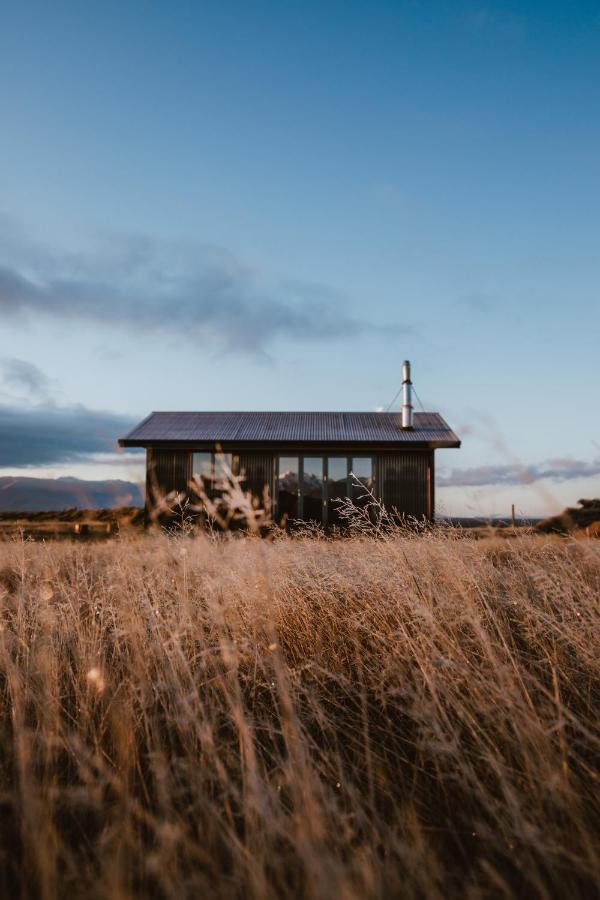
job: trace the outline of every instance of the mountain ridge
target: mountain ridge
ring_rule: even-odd
[[[73,507],[91,509],[144,506],[143,484],[117,479],[88,480],[65,476],[57,478],[40,478],[25,476],[1,476],[0,481],[0,511],[9,512],[33,512],[49,510],[60,510]]]

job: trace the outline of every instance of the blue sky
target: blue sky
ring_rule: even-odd
[[[588,2],[200,3],[3,3],[0,36],[0,424],[23,448],[16,454],[0,442],[0,473],[137,477],[140,467],[110,455],[113,432],[152,409],[375,409],[389,404],[401,380],[401,360],[411,358],[416,388],[426,408],[440,410],[463,438],[463,449],[438,454],[439,504],[452,513],[504,513],[513,501],[525,514],[536,515],[600,492],[600,429],[598,419],[600,312],[600,4]],[[72,452],[60,443],[43,458],[27,450],[36,420],[73,438]],[[95,450],[72,425],[78,413],[98,437]]]

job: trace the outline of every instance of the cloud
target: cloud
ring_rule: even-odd
[[[11,241],[0,240],[0,245],[10,248],[0,259],[0,315],[26,320],[43,316],[70,321],[78,320],[135,332],[145,331],[159,337],[209,345],[214,349],[268,356],[269,347],[279,340],[316,342],[373,335],[391,336],[412,331],[408,326],[391,323],[375,324],[359,319],[346,310],[348,300],[323,284],[287,280],[273,280],[245,265],[221,248],[181,241],[159,243],[143,236],[103,242],[100,248],[66,255],[27,245],[26,241],[11,234]],[[0,239],[9,226],[0,220]]]
[[[385,204],[403,202],[406,195],[400,183],[390,180],[383,180],[370,183],[367,187],[366,194],[369,199],[373,201]]]
[[[592,477],[600,475],[600,458],[590,462],[576,460],[569,458],[560,458],[546,461],[535,465],[523,466],[517,464],[507,465],[493,465],[451,470],[438,476],[438,486],[445,487],[464,486],[462,487],[516,485],[530,484],[545,479],[564,481]]]
[[[498,295],[484,291],[478,290],[468,292],[457,299],[456,306],[468,312],[487,317],[501,309],[505,308],[506,304],[502,302]]]
[[[30,362],[19,358],[5,358],[0,360],[0,370],[2,374],[2,379],[5,385],[19,389],[25,388],[32,396],[45,397],[49,395],[51,387],[51,382],[47,377],[37,366]]]
[[[117,438],[131,430],[135,420],[112,412],[92,410],[82,406],[56,406],[49,403],[31,406],[19,406],[0,405],[0,468],[15,467],[41,466],[92,459],[95,454],[115,451]]]
[[[488,34],[493,37],[498,36],[512,40],[517,40],[523,38],[526,32],[526,19],[521,15],[505,9],[500,9],[489,3],[481,3],[475,5],[464,18],[467,27],[473,34]]]

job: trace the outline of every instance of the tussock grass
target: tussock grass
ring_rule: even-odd
[[[599,886],[598,831],[600,544],[523,536],[508,542],[475,542],[436,532],[420,535],[357,536],[341,542],[300,536],[274,539],[152,536],[100,545],[10,543],[0,544],[0,892],[2,896],[59,897],[371,898],[378,897],[591,897]]]

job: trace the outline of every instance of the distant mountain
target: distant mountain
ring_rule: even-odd
[[[0,478],[0,511],[11,512],[29,512],[45,510],[60,510],[73,507],[89,509],[102,508],[114,508],[126,506],[144,506],[143,488],[140,484],[119,480],[90,481],[69,477],[51,479],[6,476]]]

